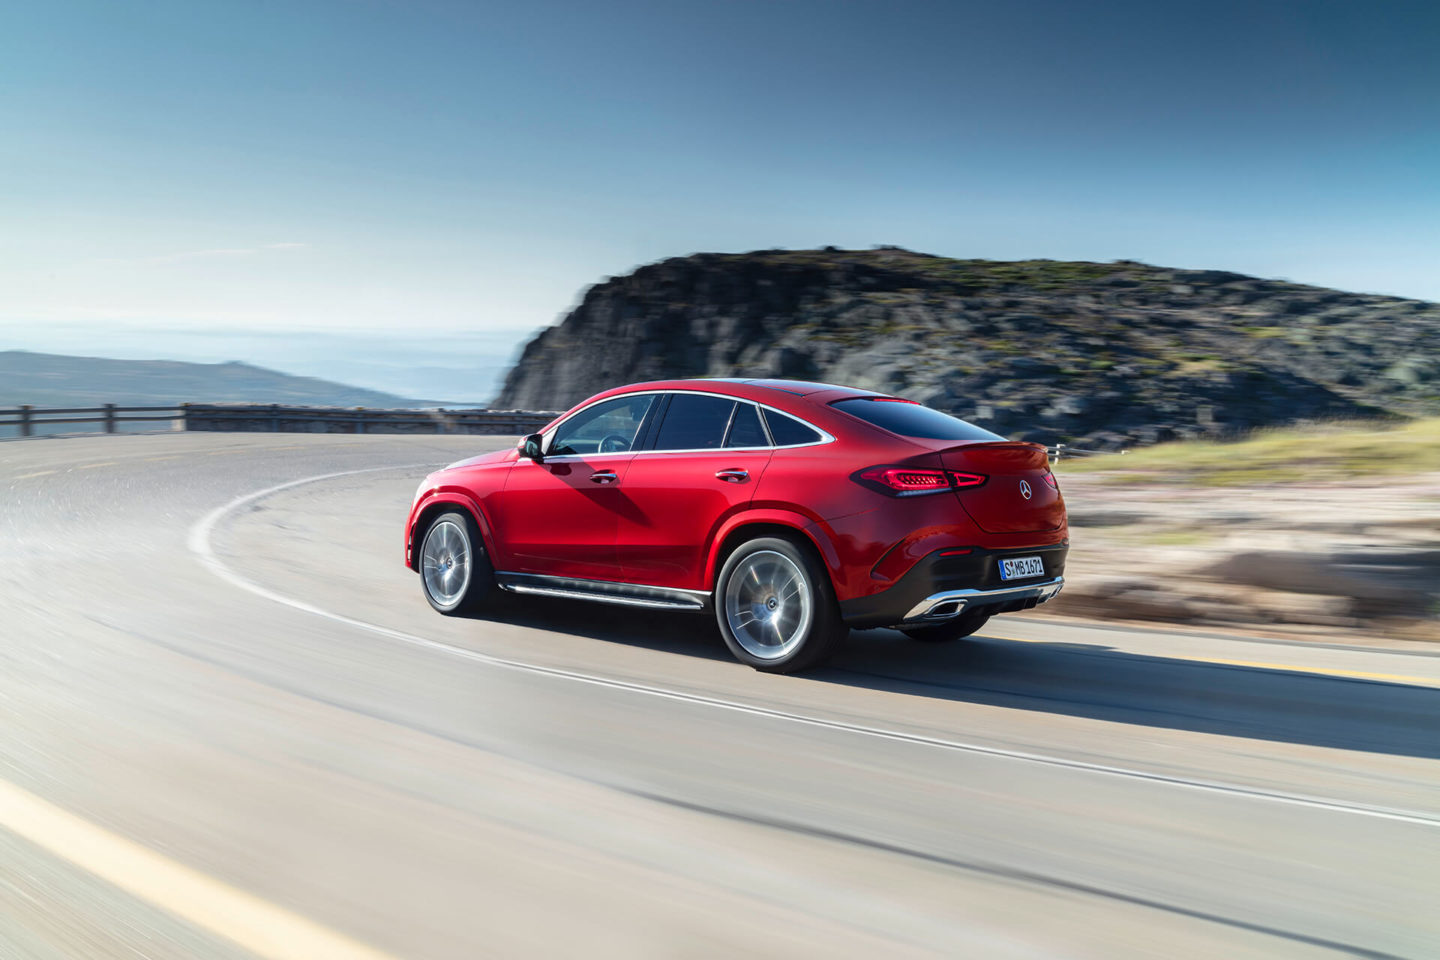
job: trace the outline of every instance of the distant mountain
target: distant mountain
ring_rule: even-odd
[[[657,262],[592,287],[565,319],[528,343],[494,405],[503,408],[562,409],[599,390],[628,382],[677,377],[724,376],[813,379],[904,395],[1011,436],[1109,447],[1310,419],[1440,413],[1440,304],[1339,291],[1219,271],[1176,269],[1136,263],[956,260],[891,248],[857,251],[830,249],[696,255]]]
[[[189,402],[255,402],[321,406],[410,407],[430,404],[387,393],[353,387],[316,378],[294,376],[238,362],[205,364],[171,361],[141,361],[69,356],[18,351],[0,351],[0,406],[9,407],[27,403],[36,406],[95,406],[110,402],[125,405],[156,405]]]

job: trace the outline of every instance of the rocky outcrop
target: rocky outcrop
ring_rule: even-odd
[[[655,263],[592,287],[570,315],[529,342],[494,405],[507,408],[559,409],[615,384],[668,377],[736,376],[816,379],[900,394],[946,410],[1010,436],[1102,449],[1302,420],[1440,412],[1440,304],[1318,288],[1216,271],[1172,269],[1137,263],[952,260],[891,248],[852,252],[833,249],[697,255]]]

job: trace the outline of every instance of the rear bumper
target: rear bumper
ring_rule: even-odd
[[[1040,583],[989,590],[966,589],[947,591],[933,594],[916,604],[905,616],[901,623],[935,622],[951,618],[969,609],[984,607],[1004,608],[1008,610],[1025,609],[1047,601],[1059,593],[1063,585],[1063,576]]]
[[[879,593],[841,602],[841,614],[847,625],[858,628],[939,622],[969,610],[985,609],[994,614],[1029,609],[1054,597],[1061,590],[1068,544],[1001,550],[973,549],[968,555],[942,556],[940,551],[921,560],[891,587]],[[1022,580],[1005,581],[1000,578],[1000,559],[1039,556],[1044,568],[1043,574]]]

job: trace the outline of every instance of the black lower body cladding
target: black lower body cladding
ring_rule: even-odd
[[[1043,600],[1025,587],[1046,585],[1063,576],[1069,541],[1063,543],[1038,547],[995,549],[973,548],[969,553],[945,556],[943,550],[925,557],[890,587],[876,594],[840,602],[841,614],[847,625],[857,629],[894,625],[904,622],[926,598],[952,591],[972,590],[981,592],[968,598],[965,609],[985,608],[990,613],[1012,612],[1032,607]],[[1002,579],[1000,560],[1021,557],[1040,557],[1044,574],[1018,579]]]

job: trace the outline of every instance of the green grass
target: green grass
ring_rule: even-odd
[[[1165,482],[1217,486],[1308,483],[1371,476],[1398,475],[1440,471],[1440,418],[1425,418],[1398,425],[1379,423],[1337,423],[1312,427],[1259,430],[1236,442],[1184,441],[1137,449],[1130,452],[1064,460],[1059,466],[1060,474],[1099,473],[1112,482],[1127,483]]]

